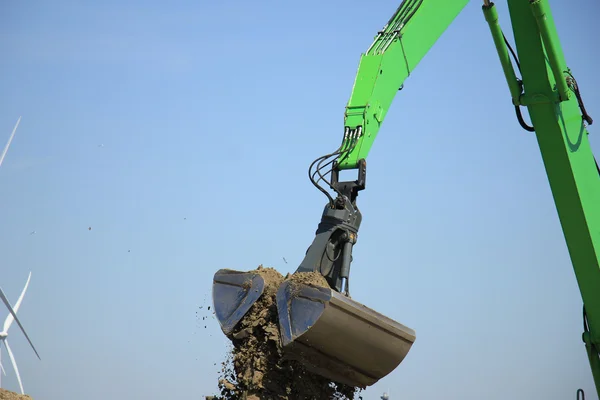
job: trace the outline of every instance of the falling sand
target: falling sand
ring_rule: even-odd
[[[277,311],[275,298],[278,287],[285,279],[322,286],[328,286],[324,277],[317,273],[300,273],[285,277],[274,269],[261,267],[251,272],[259,273],[265,281],[264,293],[240,322],[233,333],[229,337],[233,345],[232,349],[223,365],[223,370],[219,382],[220,396],[215,396],[214,400],[273,400],[354,399],[357,389],[341,384],[337,384],[310,372],[298,362],[284,357],[282,351],[277,320]]]

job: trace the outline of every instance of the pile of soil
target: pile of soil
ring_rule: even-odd
[[[260,274],[265,282],[264,292],[260,299],[256,302],[229,338],[233,346],[225,362],[219,382],[220,396],[215,396],[213,400],[274,400],[353,399],[360,389],[330,381],[325,378],[307,371],[305,367],[297,361],[286,359],[282,354],[275,296],[278,288],[285,279],[322,286],[329,286],[324,277],[318,273],[300,273],[284,277],[276,270],[259,266],[254,272]]]
[[[32,400],[31,396],[25,395],[21,395],[14,392],[10,391],[0,388],[0,400]]]

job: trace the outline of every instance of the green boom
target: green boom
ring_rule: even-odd
[[[370,48],[361,57],[352,93],[345,112],[345,126],[351,130],[362,127],[362,134],[354,148],[348,155],[339,160],[338,169],[355,169],[359,159],[365,159],[374,141],[387,112],[396,94],[408,76],[466,5],[469,0],[405,0],[383,29],[379,32]]]
[[[576,82],[567,66],[549,5],[547,0],[507,0],[515,40],[517,66],[522,79],[518,79],[509,55],[509,48],[498,23],[498,16],[493,3],[484,0],[483,12],[490,29],[514,106],[519,117],[521,107],[527,107],[533,126],[529,128],[520,117],[519,122],[525,129],[535,132],[583,301],[584,309],[584,330],[583,337],[597,391],[600,395],[600,174],[589,144],[586,123],[593,122],[585,111]],[[337,169],[356,169],[360,160],[366,159],[394,97],[412,71],[467,4],[469,0],[405,0],[375,39],[373,43],[361,57],[355,82],[345,115],[345,127],[356,134],[348,137],[345,148],[353,149],[338,160]]]

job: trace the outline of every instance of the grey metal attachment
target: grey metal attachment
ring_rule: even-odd
[[[349,286],[348,282],[352,257],[352,247],[356,243],[358,231],[362,218],[360,211],[347,199],[343,209],[333,209],[326,205],[316,232],[316,235],[304,258],[296,272],[318,272],[324,276],[332,288],[339,292],[349,295]]]
[[[308,369],[329,379],[355,387],[365,387],[373,384],[390,373],[404,360],[416,338],[415,331],[369,308],[330,288],[318,287],[286,280],[279,288],[277,295],[277,305],[282,344],[288,357],[301,361]]]
[[[325,207],[313,241],[296,272],[318,272],[325,277],[331,288],[350,297],[349,285],[350,267],[352,260],[352,250],[357,241],[359,227],[362,221],[362,215],[356,203],[358,192],[364,189],[366,185],[366,161],[362,158],[358,163],[358,180],[339,182],[339,170],[336,166],[332,170],[331,187],[335,189],[338,195],[333,204],[327,203]]]

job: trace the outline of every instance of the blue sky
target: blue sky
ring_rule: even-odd
[[[343,115],[361,54],[398,5],[398,1],[211,2],[153,1],[75,1],[4,3],[0,15],[0,134],[7,139],[19,115],[23,120],[0,172],[0,202],[4,211],[0,221],[0,285],[14,303],[30,271],[33,278],[19,314],[43,359],[39,362],[14,325],[9,335],[26,391],[38,400],[129,398],[199,398],[216,390],[218,365],[224,358],[227,342],[209,311],[212,274],[219,268],[252,269],[261,264],[291,273],[301,260],[318,224],[325,198],[310,183],[305,172],[313,159],[337,147],[343,127]],[[389,388],[393,398],[432,399],[573,399],[577,388],[585,388],[588,400],[596,398],[582,340],[581,300],[534,135],[519,128],[492,41],[478,2],[472,1],[417,68],[395,100],[369,158],[368,186],[359,199],[364,218],[352,265],[353,298],[416,330],[418,339],[403,364],[365,393],[372,400]],[[567,60],[580,84],[588,112],[600,120],[597,63],[600,4],[593,0],[551,1]],[[19,389],[5,350],[3,387]],[[502,26],[511,39],[505,2],[498,2]],[[598,148],[593,125],[589,134],[594,150]]]

